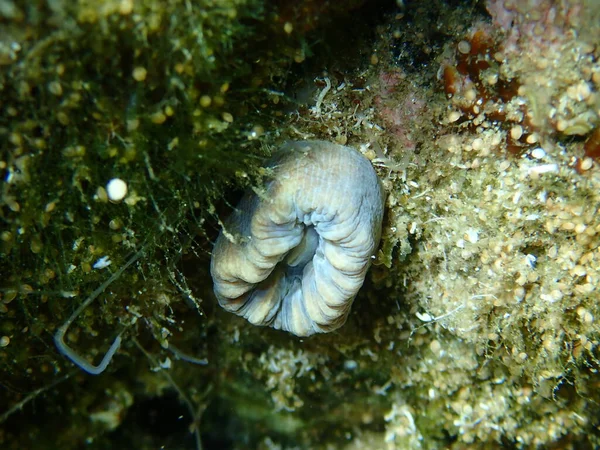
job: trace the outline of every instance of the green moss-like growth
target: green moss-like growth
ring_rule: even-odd
[[[261,1],[211,3],[191,5],[184,2],[79,2],[4,3],[15,8],[13,16],[3,18],[2,46],[15,52],[4,56],[0,73],[1,101],[0,133],[2,142],[1,243],[2,335],[10,340],[0,355],[4,389],[1,402],[7,408],[72,371],[70,362],[56,353],[51,336],[77,305],[135,253],[143,249],[143,257],[110,286],[70,329],[65,340],[85,357],[97,361],[117,333],[136,334],[140,327],[131,325],[134,317],[144,317],[159,330],[170,322],[168,305],[180,296],[168,280],[173,267],[210,214],[213,200],[221,195],[223,185],[243,173],[251,173],[263,150],[247,134],[253,129],[271,128],[271,120],[248,111],[235,90],[253,85],[245,80],[253,71],[247,55],[249,39],[266,13]],[[86,419],[102,401],[102,390],[128,391],[108,376],[83,389],[79,375],[50,392],[49,413],[56,414],[69,404],[73,415],[64,425],[73,442],[63,442],[66,448],[112,426]],[[27,436],[40,438],[40,449],[54,421],[37,426],[31,421],[18,430],[11,426],[4,440],[12,445]],[[125,180],[129,191],[124,201],[111,202],[105,186],[113,177]],[[266,102],[270,101],[255,88],[247,98]],[[268,75],[255,70],[256,81]],[[55,437],[48,436],[50,448]]]

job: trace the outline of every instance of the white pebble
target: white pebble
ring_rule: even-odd
[[[527,254],[525,257],[526,264],[532,269],[535,269],[537,264],[537,259],[535,255],[531,254]]]
[[[510,132],[511,138],[515,140],[519,140],[522,136],[523,134],[523,130],[522,126],[518,124],[511,128]]]
[[[115,202],[119,202],[123,200],[126,196],[128,192],[128,187],[126,182],[121,179],[117,178],[113,178],[107,183],[106,188],[109,200]]]
[[[112,262],[108,256],[103,256],[97,261],[96,262],[93,266],[94,269],[102,269],[107,267],[111,265]]]
[[[544,149],[540,147],[536,148],[531,151],[531,156],[536,159],[541,159],[545,157],[546,153]]]
[[[546,165],[541,165],[529,168],[528,173],[531,177],[532,174],[533,176],[548,173],[557,173],[559,168],[557,164],[544,164]]]
[[[457,47],[460,53],[464,54],[468,54],[470,52],[471,48],[471,46],[469,42],[463,40],[458,43]]]
[[[459,120],[461,116],[461,113],[457,111],[450,111],[448,115],[448,121],[449,123],[453,123]]]
[[[418,317],[417,318],[424,322],[429,322],[434,319],[433,318],[433,317],[427,313],[423,313],[417,312],[414,314]]]
[[[356,361],[352,360],[347,360],[345,361],[344,362],[344,368],[347,370],[354,370],[358,367],[358,363]]]
[[[591,169],[593,165],[593,161],[592,158],[587,157],[583,159],[580,166],[581,170],[585,171]]]

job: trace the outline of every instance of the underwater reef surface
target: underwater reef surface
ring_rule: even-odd
[[[600,10],[596,1],[351,1],[179,0],[0,1],[0,448],[113,448],[231,449],[594,448],[600,446],[599,303],[600,249]],[[381,244],[345,325],[334,332],[302,338],[251,323],[219,308],[213,293],[209,267],[213,241],[245,189],[258,189],[272,174],[262,167],[273,149],[290,140],[324,140],[355,148],[374,164],[387,195]]]

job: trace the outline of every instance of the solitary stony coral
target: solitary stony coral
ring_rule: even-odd
[[[363,282],[380,239],[385,196],[380,182],[370,162],[354,149],[322,141],[288,142],[280,148],[268,165],[273,171],[273,178],[264,186],[264,196],[248,191],[227,221],[214,246],[211,267],[215,295],[223,308],[244,317],[253,324],[273,327],[301,336],[333,331],[344,324],[354,299]]]

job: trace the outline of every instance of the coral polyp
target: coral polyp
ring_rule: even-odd
[[[248,192],[227,222],[214,247],[211,263],[215,294],[222,307],[244,317],[255,325],[266,325],[301,336],[333,331],[344,324],[354,299],[363,282],[380,239],[384,197],[382,187],[370,162],[354,149],[322,141],[301,141],[285,143],[266,166],[274,172],[260,193]]]

